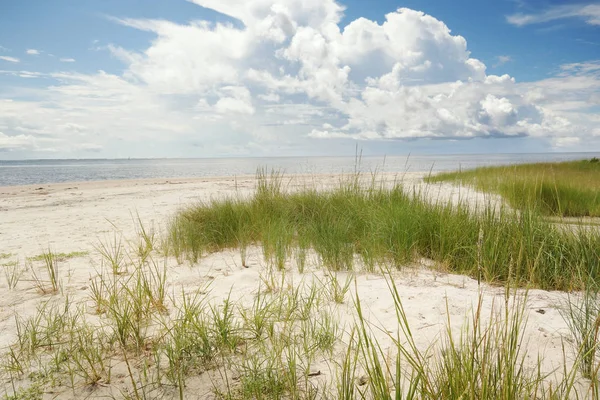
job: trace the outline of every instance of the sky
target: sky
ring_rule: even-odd
[[[600,151],[600,1],[528,0],[159,0],[0,0],[0,159],[170,157],[352,156],[358,147],[366,155]]]

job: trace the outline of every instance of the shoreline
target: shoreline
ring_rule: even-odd
[[[31,160],[6,160],[5,163],[22,163],[13,166],[0,163],[0,171],[4,171],[10,179],[0,179],[0,188],[19,186],[49,185],[104,181],[116,175],[124,176],[123,181],[220,179],[253,176],[257,170],[262,168],[279,170],[287,175],[320,175],[317,171],[326,171],[326,174],[352,174],[358,167],[364,175],[379,171],[398,174],[420,172],[447,172],[486,166],[544,162],[556,162],[583,159],[599,156],[594,151],[583,153],[511,153],[483,155],[479,154],[406,155],[398,156],[366,156],[320,157],[238,158],[233,159],[219,158],[149,159],[140,161],[154,161],[148,164],[136,163],[136,160],[119,159],[113,160],[95,159],[67,160],[53,159]],[[40,182],[32,183],[29,163],[33,163]],[[84,169],[80,170],[80,166],[63,164],[71,161],[79,161]],[[103,163],[112,161],[116,164],[104,170]],[[289,161],[294,159],[313,160],[296,164]],[[60,182],[48,182],[54,178],[58,177]],[[73,180],[74,176],[84,180]],[[51,168],[46,171],[42,168]]]
[[[57,252],[66,252],[88,250],[92,248],[91,243],[116,228],[124,237],[134,237],[135,233],[134,221],[138,215],[143,222],[160,228],[180,209],[195,203],[231,195],[246,196],[254,191],[257,176],[253,176],[127,180],[96,181],[0,187],[0,253],[17,253],[24,257],[39,254],[50,247]],[[285,182],[290,190],[307,186],[319,188],[327,188],[338,184],[341,177],[350,175],[332,174],[285,175]],[[419,182],[424,172],[403,174],[406,184],[412,185]],[[400,180],[403,176],[395,173],[382,173],[378,177],[386,181]],[[362,179],[370,179],[369,175],[364,174]]]
[[[197,177],[151,178],[129,179],[95,180],[61,182],[19,185],[10,185],[0,186],[0,197],[8,195],[14,195],[14,192],[34,192],[37,190],[49,191],[49,193],[54,193],[60,191],[75,189],[85,190],[94,189],[106,189],[139,186],[162,185],[160,184],[170,185],[193,184],[225,181],[230,182],[252,180],[256,180],[256,174],[246,174],[242,175],[232,175]],[[282,173],[283,178],[302,179],[311,178],[328,179],[351,176],[355,173],[350,172],[346,173]],[[384,177],[387,179],[391,177],[407,177],[413,179],[424,176],[430,171],[386,172],[376,172],[378,178]],[[360,172],[361,177],[371,177],[371,172]]]

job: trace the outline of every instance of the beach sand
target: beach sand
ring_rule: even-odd
[[[47,301],[62,303],[67,296],[72,303],[89,304],[90,282],[102,268],[101,258],[96,249],[99,242],[120,238],[125,246],[136,240],[137,218],[157,232],[163,231],[170,217],[179,209],[199,202],[237,194],[245,197],[255,189],[255,177],[218,178],[93,182],[28,186],[0,187],[0,264],[17,263],[42,272],[43,263],[26,260],[50,249],[56,253],[87,252],[84,256],[72,257],[59,264],[62,286],[61,294],[41,295],[27,272],[14,290],[9,290],[6,280],[0,275],[0,352],[5,353],[16,338],[15,314],[23,318],[33,315],[40,304]],[[394,273],[394,278],[419,347],[424,349],[443,333],[449,320],[454,332],[459,332],[483,293],[482,314],[488,319],[494,309],[499,313],[505,305],[505,288],[480,285],[469,277],[445,273],[427,260],[422,260]],[[210,286],[210,297],[217,303],[231,294],[232,300],[244,304],[251,304],[263,277],[265,265],[259,248],[250,248],[248,268],[242,268],[238,251],[233,250],[209,255],[195,264],[168,259],[168,292],[175,295],[183,290],[191,291]],[[531,366],[535,366],[539,353],[543,358],[543,371],[550,372],[561,368],[564,363],[562,345],[569,332],[558,309],[568,300],[565,293],[531,290],[528,294],[524,340]],[[332,303],[328,308],[347,326],[353,323],[356,313],[351,297],[357,291],[369,322],[383,329],[377,334],[385,349],[393,345],[385,332],[396,336],[398,329],[393,300],[383,275],[358,272],[356,276],[356,290],[353,285],[344,305]],[[464,189],[459,190],[449,185],[435,185],[429,188],[429,196],[436,201],[466,201],[473,204],[490,201],[490,197]],[[285,186],[290,190],[310,185],[325,189],[338,184],[340,177],[335,175],[285,177]],[[299,274],[291,264],[285,279],[290,285],[325,279],[324,272],[313,264],[306,274]],[[210,398],[212,387],[207,377],[200,376],[189,380],[186,390],[190,398]],[[115,379],[106,387],[98,387],[93,396],[108,395],[119,397],[120,389],[129,383],[116,365]],[[407,187],[424,190],[420,172],[401,176],[385,176],[388,183],[401,178]],[[82,388],[78,391],[58,390],[51,398],[87,397],[90,390]],[[322,372],[319,379],[334,380],[332,366],[324,362],[313,367]],[[91,309],[85,309],[91,320],[98,320]],[[340,280],[345,280],[345,274],[340,273]]]

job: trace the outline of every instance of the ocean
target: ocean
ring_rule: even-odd
[[[309,174],[353,172],[357,169],[363,172],[381,171],[386,172],[412,172],[429,171],[436,172],[461,169],[466,169],[482,166],[549,161],[564,161],[600,157],[600,153],[537,153],[535,154],[482,154],[389,156],[383,157],[366,156],[357,161],[356,157],[292,157],[270,158],[215,158],[193,159],[78,159],[56,160],[0,160],[0,186],[107,180],[162,178],[178,178],[252,175],[260,168],[275,169],[287,174],[305,173]]]

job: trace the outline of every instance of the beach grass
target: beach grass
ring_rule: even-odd
[[[59,291],[61,285],[59,269],[60,259],[58,255],[54,253],[49,249],[49,250],[41,255],[41,260],[44,264],[44,271],[46,276],[44,277],[37,272],[32,267],[32,277],[36,287],[40,293],[55,293]]]
[[[154,280],[146,267],[139,265],[131,276],[103,274],[107,303],[104,322],[97,326],[81,304],[72,304],[69,299],[42,302],[33,316],[17,319],[17,339],[2,359],[0,374],[7,384],[5,399],[38,399],[47,394],[82,394],[89,396],[120,381],[112,397],[136,399],[157,398],[189,398],[188,385],[193,378],[209,376],[204,388],[216,399],[318,399],[329,398],[354,399],[475,399],[517,398],[565,399],[575,392],[586,397],[594,387],[595,378],[581,389],[577,365],[586,356],[596,371],[599,363],[580,352],[572,370],[555,378],[541,371],[542,358],[528,366],[526,360],[537,355],[527,353],[523,335],[528,295],[506,288],[504,300],[497,303],[489,316],[482,312],[483,294],[458,332],[452,329],[449,318],[440,338],[424,348],[418,345],[392,273],[381,271],[387,283],[392,302],[398,329],[395,333],[386,331],[368,316],[357,290],[349,294],[347,311],[355,315],[354,324],[342,325],[338,319],[340,303],[333,295],[338,289],[316,279],[295,285],[285,285],[275,292],[257,290],[252,302],[243,304],[230,295],[219,301],[213,301],[204,289],[187,293],[167,301],[165,312],[150,293],[157,293],[161,283]],[[385,332],[390,347],[381,343],[381,332]],[[142,282],[153,282],[148,292]]]
[[[20,265],[18,261],[14,261],[16,263],[3,265],[2,267],[7,284],[9,289],[11,290],[15,289],[25,272],[25,271]]]
[[[545,215],[571,217],[600,217],[600,161],[596,158],[588,160],[548,163],[524,164],[505,166],[482,167],[469,170],[437,174],[426,178],[426,182],[453,182],[473,186],[482,191],[499,194],[515,209],[535,209]]]
[[[600,269],[600,233],[596,230],[577,229],[565,230],[547,221],[534,209],[526,209],[518,215],[507,209],[488,208],[477,211],[464,204],[453,205],[425,200],[423,194],[404,189],[400,182],[386,186],[374,180],[366,186],[357,183],[355,175],[330,192],[307,189],[287,193],[282,188],[281,176],[268,174],[260,173],[256,193],[248,199],[228,198],[194,206],[183,211],[174,218],[169,229],[171,250],[180,258],[186,257],[195,262],[201,255],[216,251],[239,248],[241,236],[245,243],[261,244],[266,259],[281,269],[292,256],[292,248],[309,248],[315,251],[324,267],[332,271],[351,271],[358,267],[372,271],[382,265],[400,269],[407,263],[424,257],[433,260],[448,271],[465,274],[490,283],[510,282],[514,285],[559,290],[581,289],[589,278],[597,280]]]
[[[389,335],[396,347],[395,358],[390,361],[389,351],[385,351],[373,334],[375,330],[364,315],[359,297],[355,299],[358,316],[359,349],[367,375],[368,391],[373,399],[562,399],[580,396],[575,389],[577,369],[560,371],[562,377],[549,386],[546,381],[549,376],[541,370],[542,360],[538,358],[537,365],[527,367],[526,359],[532,355],[527,353],[523,333],[527,324],[526,312],[527,302],[527,292],[519,294],[507,286],[503,305],[495,304],[490,315],[482,315],[482,295],[458,334],[450,329],[451,322],[448,318],[445,330],[435,345],[425,350],[420,350],[416,343],[417,332],[410,326],[400,294],[392,277],[387,276],[388,286],[392,294],[399,331],[396,337]],[[594,377],[586,396],[590,395],[594,389],[596,377]],[[579,358],[574,364],[577,368]],[[345,366],[350,370],[357,368]]]

